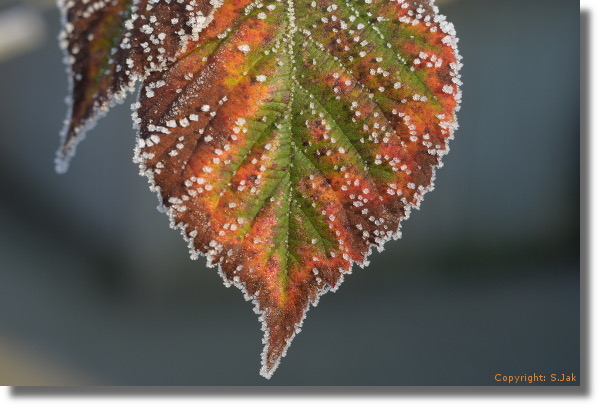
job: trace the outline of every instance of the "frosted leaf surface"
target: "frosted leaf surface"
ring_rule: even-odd
[[[71,91],[68,100],[68,111],[60,147],[57,153],[56,170],[64,173],[77,145],[97,119],[116,103],[122,101],[138,79],[144,79],[150,72],[163,69],[169,62],[174,61],[178,52],[182,51],[187,41],[197,39],[198,34],[210,21],[214,10],[223,0],[58,0],[63,20],[63,30],[59,36],[59,42],[64,51]]]
[[[136,158],[172,221],[172,226],[180,228],[194,256],[205,255],[210,266],[217,266],[227,285],[237,285],[254,304],[265,330],[262,375],[270,377],[300,327],[310,304],[316,304],[321,294],[337,288],[354,263],[365,265],[372,246],[381,250],[386,241],[400,236],[399,225],[432,187],[435,174],[456,127],[456,113],[460,98],[459,61],[454,30],[430,1],[347,0],[225,1],[189,52],[166,70],[153,73],[143,82],[136,119],[140,129]]]
[[[139,99],[133,106],[133,119],[139,131],[134,158],[171,221],[171,227],[180,229],[193,257],[206,256],[209,266],[216,266],[226,285],[235,285],[253,302],[264,332],[261,375],[270,378],[302,324],[310,304],[316,305],[321,295],[337,288],[355,263],[366,267],[373,246],[381,251],[388,240],[400,238],[400,223],[433,187],[436,172],[457,127],[456,116],[460,102],[460,59],[454,28],[430,0],[279,0],[141,1],[134,2],[89,0],[66,5],[67,26],[65,41],[74,76],[88,78],[85,86],[74,80],[75,108],[63,143],[62,158],[69,155],[76,140],[93,117],[141,79]],[[101,52],[79,59],[77,50],[94,26],[82,9],[83,2],[94,10],[93,4],[101,4],[111,12],[100,16],[95,30],[111,32],[116,45],[100,47]],[[75,35],[69,12],[83,25]],[[163,11],[141,15],[142,4]]]

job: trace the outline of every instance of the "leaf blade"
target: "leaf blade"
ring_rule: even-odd
[[[262,375],[270,378],[302,322],[310,304],[315,304],[323,293],[337,288],[354,263],[364,265],[372,246],[382,250],[384,242],[399,237],[399,225],[420,202],[424,193],[431,189],[436,170],[453,134],[460,97],[458,71],[460,64],[453,30],[430,1],[396,1],[300,0],[252,2],[248,0],[230,0],[215,12],[214,20],[189,50],[170,69],[147,78],[143,86],[155,90],[150,97],[142,92],[139,105],[140,135],[136,158],[175,226],[180,228],[194,256],[207,255],[209,265],[217,265],[226,284],[235,284],[254,302],[265,332]]]

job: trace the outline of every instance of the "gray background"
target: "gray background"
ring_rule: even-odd
[[[580,267],[579,4],[569,0],[455,0],[440,7],[458,31],[463,62],[463,106],[459,116],[461,126],[436,180],[437,187],[404,225],[402,240],[389,243],[383,253],[373,253],[368,269],[356,269],[335,294],[327,294],[309,316],[274,377],[268,382],[258,375],[262,334],[251,306],[236,288],[226,289],[216,271],[205,267],[203,260],[191,261],[178,232],[169,229],[167,217],[156,211],[157,200],[131,160],[134,141],[128,103],[116,108],[89,133],[66,175],[55,175],[52,162],[65,109],[66,78],[55,38],[58,31],[58,13],[51,9],[43,13],[48,36],[37,50],[0,62],[0,384],[206,385],[494,385],[493,374],[576,373],[580,371]]]

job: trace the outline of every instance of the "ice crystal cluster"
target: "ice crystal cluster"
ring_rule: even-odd
[[[322,293],[336,290],[355,262],[364,267],[373,247],[382,250],[385,242],[400,237],[400,223],[433,187],[436,172],[457,127],[456,116],[460,101],[460,60],[454,28],[430,0],[59,0],[64,26],[59,42],[64,50],[71,86],[68,116],[56,160],[56,170],[64,173],[79,141],[100,116],[139,85],[138,99],[131,108],[138,133],[134,157],[174,228],[180,229],[193,257],[205,256],[209,266],[216,266],[226,285],[236,285],[253,304],[264,331],[261,375],[270,378],[302,324],[310,304],[316,305]]]

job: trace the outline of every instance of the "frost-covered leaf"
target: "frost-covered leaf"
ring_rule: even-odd
[[[138,79],[146,77],[150,72],[160,70],[180,52],[187,41],[197,39],[198,34],[211,20],[214,7],[218,7],[223,0],[58,0],[62,15],[64,28],[60,36],[60,44],[64,50],[71,86],[71,94],[69,98],[69,109],[63,132],[63,139],[57,155],[56,164],[57,171],[64,172],[77,144],[88,128],[92,127],[98,117],[116,103],[122,101]]]
[[[372,246],[382,250],[384,242],[400,236],[399,226],[431,187],[456,125],[456,113],[460,99],[459,61],[453,27],[429,0],[228,0],[214,13],[214,19],[170,68],[152,73],[143,83],[135,119],[140,129],[136,158],[175,226],[180,228],[194,256],[205,255],[210,265],[217,265],[227,285],[236,284],[255,305],[265,332],[262,375],[270,377],[300,326],[310,304],[316,304],[321,294],[337,288],[354,263],[365,265]]]

